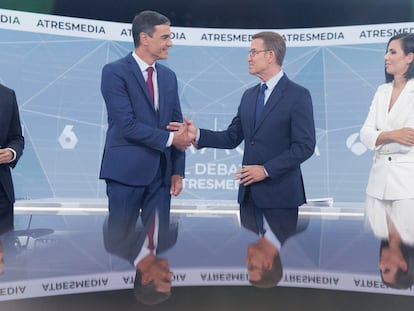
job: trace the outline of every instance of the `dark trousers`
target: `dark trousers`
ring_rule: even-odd
[[[107,188],[108,203],[110,218],[126,228],[130,228],[135,226],[140,215],[143,224],[146,225],[153,217],[156,210],[165,215],[166,212],[169,213],[171,197],[169,191],[169,186],[165,185],[163,176],[164,172],[161,164],[154,179],[149,185],[141,186],[135,186],[127,185],[111,180],[106,180]]]
[[[275,234],[280,231],[280,235],[289,236],[295,232],[298,219],[298,207],[282,208],[265,208],[261,208],[256,205],[248,188],[244,200],[240,206],[240,215],[242,224],[245,228],[260,234],[264,234],[263,218],[265,217]],[[278,239],[282,239],[279,235]]]
[[[0,184],[0,234],[13,229],[14,227],[14,217],[13,204],[9,199],[1,183]]]

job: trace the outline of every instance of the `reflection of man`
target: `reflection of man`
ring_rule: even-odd
[[[384,283],[391,287],[401,289],[411,287],[414,282],[414,211],[412,207],[402,200],[388,206],[366,205],[366,216],[375,236],[381,239],[379,265],[381,276]]]
[[[241,207],[241,220],[243,227],[256,233],[261,237],[256,242],[249,244],[246,259],[246,264],[251,284],[258,287],[266,288],[276,286],[282,277],[283,273],[283,268],[280,256],[280,249],[287,239],[296,233],[298,214],[296,209],[263,209],[247,208]]]
[[[171,285],[173,273],[169,271],[168,259],[160,258],[151,253],[138,262],[136,266],[136,273],[134,285],[135,293],[138,300],[146,304],[157,304],[169,298],[171,294]]]
[[[21,127],[18,107],[14,91],[0,84],[0,218],[3,223],[7,222],[9,226],[13,226],[14,219],[13,212],[13,207],[15,199],[11,173],[9,168],[14,168],[23,152],[24,144],[24,140]]]
[[[10,252],[11,256],[9,256],[9,258],[13,256],[13,252],[15,248],[14,243],[13,226],[11,226],[9,220],[7,219],[0,219],[0,275],[4,272],[4,268],[5,262],[6,252]],[[9,250],[11,249],[12,251]]]
[[[169,216],[169,212],[161,212],[157,211],[150,217],[150,221],[144,224],[139,220],[137,225],[132,223],[123,215],[116,212],[111,212],[106,221],[104,227],[104,239],[105,247],[107,251],[127,260],[135,267],[136,273],[134,285],[134,290],[136,298],[141,302],[145,304],[154,304],[159,303],[169,298],[171,293],[172,272],[170,272],[167,259],[161,258],[158,256],[171,247],[176,243],[178,231],[177,223],[170,223]]]
[[[12,227],[7,219],[0,219],[0,276],[4,272],[7,265],[14,264],[16,263],[16,256],[23,251],[28,249],[29,238],[36,239],[54,232],[52,229],[42,228],[15,230],[13,226]],[[27,242],[24,244],[21,243],[21,239]]]
[[[4,269],[4,256],[3,243],[0,239],[0,276],[3,273]]]

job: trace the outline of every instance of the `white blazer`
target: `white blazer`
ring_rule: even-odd
[[[388,110],[392,92],[392,83],[384,84],[378,87],[373,99],[368,115],[360,132],[360,138],[362,142],[366,147],[375,151],[375,153],[366,191],[368,195],[380,199],[390,200],[407,199],[414,199],[414,147],[410,147],[395,143],[384,144],[380,146],[375,146],[377,139],[381,132],[398,129],[409,126],[414,128],[414,79],[410,79],[407,83],[391,110]]]

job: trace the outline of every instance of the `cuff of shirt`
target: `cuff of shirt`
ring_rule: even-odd
[[[174,135],[172,131],[171,133],[170,131],[168,140],[166,146],[166,147],[170,147],[172,145],[173,139],[173,135]]]
[[[200,130],[201,129],[197,128],[197,132],[195,140],[195,141],[198,145],[198,142],[200,138]]]
[[[9,150],[13,153],[13,157],[12,158],[9,162],[9,163],[14,161],[16,158],[16,151],[11,148],[6,148]]]

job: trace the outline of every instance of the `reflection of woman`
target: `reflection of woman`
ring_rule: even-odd
[[[404,205],[383,207],[372,205],[368,205],[366,211],[367,220],[377,238],[381,239],[379,266],[382,279],[384,283],[393,288],[408,288],[413,284],[414,280],[414,210],[413,206]]]
[[[380,257],[379,266],[383,282],[391,287],[399,289],[406,289],[411,287],[414,283],[414,247],[401,243],[392,245],[389,241],[381,241],[380,252]]]
[[[414,147],[414,91],[414,34],[402,33],[391,38],[387,45],[385,57],[385,71],[386,83],[378,87],[376,92],[366,120],[360,132],[361,141],[370,149],[376,149],[366,191],[367,195],[366,203],[367,215],[372,227],[378,229],[378,222],[382,223],[387,235],[381,237],[388,240],[388,246],[386,250],[382,249],[381,262],[386,262],[389,257],[387,251],[392,250],[393,255],[397,254],[396,250],[404,243],[389,240],[395,230],[400,235],[407,235],[407,232],[402,233],[405,229],[414,230],[413,218],[407,220],[412,223],[404,226],[404,230],[400,230],[401,223],[397,219],[401,212],[414,208]],[[401,270],[408,272],[410,268],[407,260],[398,260]],[[389,268],[380,270],[389,272]],[[374,215],[383,215],[378,218]]]

